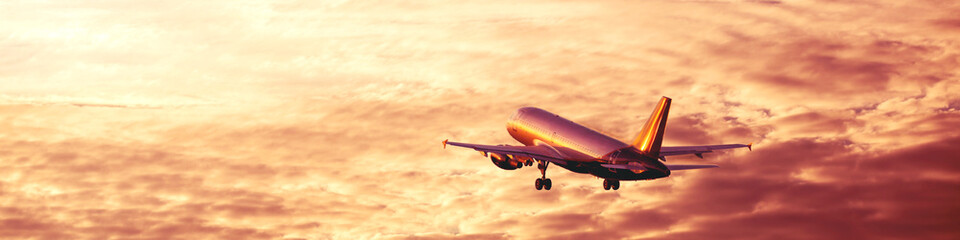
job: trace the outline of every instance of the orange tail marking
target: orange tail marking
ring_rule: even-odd
[[[654,154],[659,154],[660,145],[662,141],[663,134],[669,110],[671,99],[663,96],[648,120],[634,141],[632,145],[642,152]]]

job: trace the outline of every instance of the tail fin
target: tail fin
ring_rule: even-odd
[[[655,157],[659,157],[659,154],[668,114],[671,102],[671,99],[666,97],[662,97],[657,106],[644,126],[639,134],[633,142],[633,146],[642,152],[646,153]]]

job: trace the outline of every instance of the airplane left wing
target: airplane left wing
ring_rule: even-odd
[[[720,166],[716,165],[669,165],[669,164],[665,166],[671,171],[680,170],[700,169],[705,168],[716,168]],[[601,166],[608,168],[620,169],[637,170],[648,170],[644,167],[639,165],[619,164],[601,164]]]
[[[660,152],[660,157],[676,155],[694,154],[698,157],[702,158],[702,154],[711,152],[714,150],[728,149],[739,148],[747,148],[752,150],[752,143],[750,144],[734,144],[714,145],[692,146],[668,147],[661,147]]]
[[[485,153],[495,153],[523,157],[527,157],[561,164],[565,164],[569,160],[564,158],[559,153],[552,149],[542,146],[512,146],[502,145],[498,146],[451,142],[443,140],[444,148],[448,145],[469,148]]]

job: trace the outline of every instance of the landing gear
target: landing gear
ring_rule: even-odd
[[[537,180],[536,178],[535,186],[537,190],[545,189],[546,190],[550,190],[552,187],[552,183],[551,179],[547,179],[539,178]]]
[[[537,166],[541,173],[541,178],[536,179],[535,184],[536,189],[539,190],[545,189],[546,190],[550,190],[552,187],[552,183],[551,179],[545,177],[545,171],[547,167],[549,162],[543,161],[538,160],[538,162]],[[532,165],[532,161],[530,164]]]
[[[620,186],[619,180],[613,179],[604,179],[603,184],[604,190],[610,190],[611,188],[614,190],[618,190]]]

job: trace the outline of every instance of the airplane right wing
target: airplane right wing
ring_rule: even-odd
[[[741,148],[745,147],[752,150],[752,143],[750,144],[734,144],[714,145],[692,146],[670,147],[661,147],[660,152],[660,157],[676,155],[694,154],[698,157],[702,158],[702,154],[711,152],[714,150]]]

